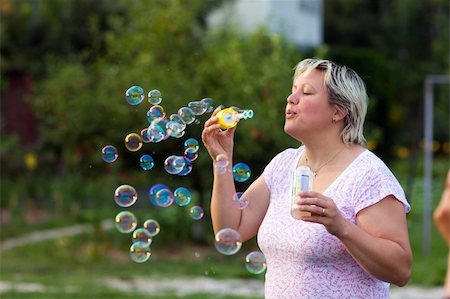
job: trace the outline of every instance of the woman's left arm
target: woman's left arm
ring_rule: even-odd
[[[323,224],[327,231],[339,238],[349,253],[364,270],[378,279],[403,287],[409,279],[412,266],[412,255],[409,240],[406,217],[403,204],[391,195],[386,197],[377,203],[362,210],[356,215],[356,224],[349,221],[342,216],[332,199],[315,192],[305,192],[300,194],[302,198],[301,210],[309,211],[314,214],[301,220]]]

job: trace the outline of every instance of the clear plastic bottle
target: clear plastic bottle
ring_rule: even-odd
[[[296,219],[300,219],[301,216],[311,216],[311,212],[301,211],[298,209],[299,207],[298,203],[300,199],[299,193],[303,191],[311,191],[312,189],[313,173],[308,166],[301,165],[296,168],[293,177],[292,187],[291,202],[291,216]]]

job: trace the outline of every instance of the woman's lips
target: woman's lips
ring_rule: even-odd
[[[297,113],[291,110],[287,110],[285,116],[286,114],[286,119],[289,119],[294,117],[298,114]]]

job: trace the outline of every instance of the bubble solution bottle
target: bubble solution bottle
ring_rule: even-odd
[[[221,126],[222,129],[227,129],[235,127],[240,120],[240,119],[245,118],[243,119],[252,118],[253,116],[253,111],[251,110],[246,110],[240,109],[236,107],[230,107],[219,111],[216,116],[217,118],[218,116],[218,122]]]
[[[312,189],[313,173],[308,166],[301,165],[296,168],[293,177],[292,187],[291,202],[291,216],[296,219],[300,219],[301,216],[311,216],[311,213],[306,211],[300,211],[298,203],[300,199],[299,192],[306,191],[311,191]]]

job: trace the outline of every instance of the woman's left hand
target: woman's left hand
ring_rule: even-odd
[[[311,212],[312,216],[302,216],[300,220],[311,222],[323,224],[329,233],[334,235],[338,237],[344,233],[345,223],[346,225],[347,221],[341,214],[334,202],[331,198],[327,197],[320,193],[311,191],[304,192],[299,192],[300,197],[299,206],[299,210],[304,211]]]

